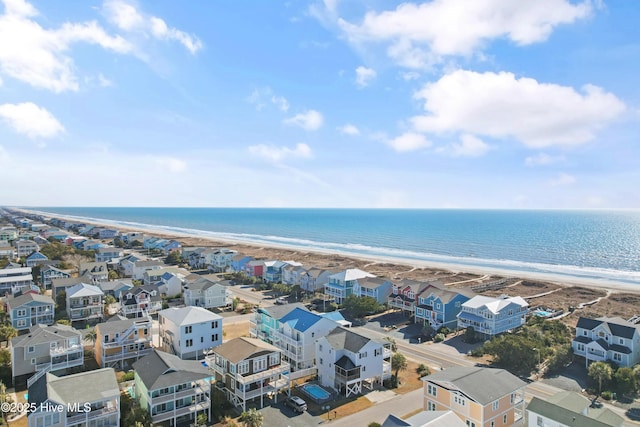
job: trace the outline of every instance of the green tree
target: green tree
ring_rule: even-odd
[[[60,319],[56,321],[57,324],[62,325],[71,326],[71,324],[70,320],[66,319]]]
[[[602,384],[603,382],[611,380],[613,373],[613,369],[609,364],[602,362],[593,362],[588,369],[588,376],[593,380],[598,382],[598,394],[600,394],[602,389]]]
[[[573,358],[573,352],[570,344],[565,344],[555,349],[553,356],[549,359],[548,368],[548,372],[556,372],[562,369],[566,366],[570,364]]]
[[[11,396],[7,391],[6,385],[1,381],[0,382],[0,404],[5,403],[13,403],[13,400]],[[6,419],[7,415],[10,415],[14,412],[8,411],[4,411],[3,409],[2,414],[2,425],[7,425],[7,421]],[[9,409],[11,409],[11,405],[10,404]]]
[[[119,275],[118,271],[114,270],[109,270],[108,275],[108,280],[112,281],[115,280],[119,279],[120,276]]]
[[[372,422],[368,424],[368,427],[381,427],[381,424],[377,422]]]
[[[197,416],[196,423],[197,426],[206,426],[208,422],[208,418],[206,414],[204,413],[202,413]]]
[[[629,367],[621,367],[615,372],[614,377],[618,388],[620,392],[625,393],[635,391],[636,387],[636,382],[634,374],[633,369]]]
[[[423,364],[420,364],[416,370],[420,378],[431,374],[430,368]]]
[[[165,263],[171,265],[177,265],[181,263],[182,261],[182,257],[180,251],[176,250],[175,251],[171,251],[168,255],[165,260]]]
[[[398,381],[398,376],[400,371],[403,371],[407,369],[408,363],[405,356],[402,354],[397,352],[393,354],[391,361],[392,370],[396,371],[395,372],[394,376]]]
[[[0,367],[11,367],[11,352],[7,349],[0,349]]]
[[[263,425],[264,419],[263,415],[254,408],[252,408],[247,411],[243,412],[240,417],[240,421],[244,423],[246,427],[262,427]]]
[[[375,313],[381,310],[381,306],[376,299],[368,296],[361,297],[352,294],[345,298],[343,302],[343,308],[348,310],[357,318],[361,318],[366,315]]]
[[[138,240],[135,240],[131,242],[131,246],[132,248],[136,247],[140,247],[143,246],[143,243]]]
[[[97,334],[95,328],[91,328],[85,335],[84,337],[84,341],[90,342],[91,344],[95,345],[97,338]]]
[[[633,368],[633,372],[634,378],[636,382],[636,389],[640,389],[640,364],[636,364]]]
[[[61,311],[65,311],[66,309],[66,291],[60,291],[56,296],[56,306],[57,310]]]
[[[464,342],[469,343],[474,343],[476,339],[476,335],[475,330],[473,327],[474,326],[470,326],[466,328],[464,336]]]
[[[0,340],[8,342],[7,343],[7,347],[10,340],[15,337],[18,336],[18,331],[9,324],[4,324],[0,325]]]
[[[276,296],[287,294],[291,291],[291,287],[288,285],[281,283],[275,283],[277,284],[273,284],[272,289],[276,294]]]

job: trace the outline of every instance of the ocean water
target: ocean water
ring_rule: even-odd
[[[419,210],[373,209],[270,209],[248,208],[79,208],[42,207],[29,209],[74,217],[80,220],[95,219],[113,224],[165,230],[252,243],[285,245],[304,250],[321,249],[346,254],[380,256],[453,264],[463,266],[492,267],[503,270],[560,274],[565,276],[615,280],[640,285],[640,211],[516,210]]]

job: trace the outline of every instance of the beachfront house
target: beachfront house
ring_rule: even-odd
[[[426,326],[430,326],[437,331],[439,328],[446,327],[454,330],[457,326],[458,315],[462,309],[462,304],[468,301],[474,295],[472,292],[463,290],[451,290],[442,288],[435,286],[431,286],[418,296],[418,304],[415,308],[415,315],[414,322]]]
[[[114,316],[105,322],[97,324],[95,328],[96,338],[94,352],[95,358],[99,366],[104,367],[110,367],[125,371],[130,369],[132,363],[151,352],[152,348],[152,322],[150,318],[143,318],[129,319],[119,316]]]
[[[190,306],[203,307],[207,309],[227,306],[231,304],[232,300],[231,292],[223,285],[217,282],[212,281],[204,277],[200,277],[193,282],[188,283],[183,286],[183,296],[185,305]]]
[[[291,365],[290,379],[296,379],[308,375],[312,375],[316,373],[315,361],[316,357],[315,341],[336,328],[339,324],[334,321],[311,312],[302,304],[297,303],[278,306],[258,308],[250,322],[250,335],[269,343],[280,349],[284,360]]]
[[[457,328],[464,329],[471,327],[475,333],[485,337],[491,337],[512,330],[516,329],[525,324],[529,305],[522,297],[493,297],[477,295],[462,304],[461,310],[458,315]]]
[[[281,351],[274,346],[263,341],[253,338],[239,337],[231,340],[213,349],[206,357],[206,362],[215,375],[216,387],[223,391],[226,397],[233,405],[246,411],[248,402],[259,399],[260,407],[264,406],[264,398],[272,395],[276,404],[277,403],[280,391],[288,391],[290,383],[289,375],[290,365],[282,360]]]
[[[378,303],[383,304],[387,302],[388,297],[391,293],[393,286],[391,282],[387,279],[376,277],[365,277],[356,281],[353,287],[353,294],[360,297],[364,297],[367,296],[375,299]]]
[[[211,402],[211,385],[212,375],[210,371],[199,362],[182,360],[174,355],[153,349],[150,353],[133,364],[134,374],[134,391],[137,403],[150,414],[154,425],[187,425],[192,425],[199,415],[204,414],[209,421],[209,410]]]
[[[53,372],[79,366],[84,366],[84,353],[82,345],[82,333],[71,326],[57,324],[49,326],[39,324],[31,327],[28,333],[20,335],[11,339],[10,343],[12,378],[16,378],[24,376],[30,377],[40,371]]]
[[[353,289],[359,280],[366,278],[372,278],[377,277],[371,274],[356,268],[347,269],[338,273],[328,276],[329,281],[325,286],[324,293],[330,297],[334,298],[337,304],[342,304],[343,300],[353,293]]]
[[[552,427],[623,427],[624,418],[607,408],[600,407],[600,408],[593,407],[591,400],[579,393],[571,391],[561,391],[551,396],[545,400],[534,396],[526,408],[526,419],[529,426]]]
[[[300,285],[302,289],[308,292],[324,292],[324,287],[326,283],[328,283],[330,276],[339,272],[338,270],[332,269],[326,269],[315,267],[311,267],[301,274],[300,281]]]
[[[237,254],[232,257],[229,267],[231,272],[244,272],[244,268],[247,263],[253,259],[253,257],[247,255],[241,254]]]
[[[55,303],[52,298],[46,295],[40,295],[29,292],[20,295],[12,296],[8,296],[5,300],[5,312],[9,314],[11,326],[19,331],[27,330],[34,326],[39,324],[46,325],[52,325],[54,322],[54,311]]]
[[[12,294],[18,292],[22,289],[28,287],[33,284],[32,269],[31,267],[12,267],[10,268],[6,268],[0,269],[0,295],[4,296],[8,293]]]
[[[71,276],[70,272],[63,270],[59,269],[52,265],[48,265],[40,267],[40,278],[42,286],[46,289],[51,289],[52,287],[53,279],[66,278],[70,278]]]
[[[127,318],[145,318],[155,314],[162,309],[162,301],[160,293],[155,285],[146,285],[142,286],[136,286],[125,292],[121,292],[119,297],[120,309],[120,313]]]
[[[506,370],[480,367],[452,367],[423,377],[424,387],[423,409],[429,411],[441,411],[451,410],[470,427],[507,426],[523,425],[525,412],[524,394],[526,383]]]
[[[364,387],[371,390],[375,387],[382,385],[383,380],[390,378],[392,374],[391,369],[391,359],[392,355],[391,342],[383,340],[375,340],[364,336],[352,331],[348,328],[336,327],[329,333],[318,338],[316,342],[316,364],[318,372],[318,379],[321,385],[335,390],[345,397],[361,394]]]
[[[640,362],[640,326],[618,317],[607,318],[603,317],[595,319],[580,317],[576,326],[576,336],[572,342],[573,354],[584,358],[586,366],[593,361],[611,361],[622,367],[631,367]]]
[[[120,390],[114,370],[110,368],[104,368],[61,377],[58,377],[50,373],[46,373],[28,388],[28,403],[36,409],[27,415],[29,427],[53,426],[60,427],[83,426],[120,426]]]
[[[69,287],[66,291],[66,304],[67,316],[71,322],[84,321],[88,322],[101,320],[103,316],[103,306],[104,294],[101,289],[96,286],[83,283]]]
[[[239,253],[237,251],[225,248],[208,248],[200,253],[199,261],[199,265],[204,268],[208,268],[210,271],[219,272],[225,272],[230,267],[233,257]]]
[[[307,269],[300,263],[295,263],[292,261],[287,261],[287,265],[283,267],[282,272],[282,283],[293,286],[301,286],[302,276],[306,273]]]
[[[389,307],[402,310],[404,314],[410,316],[414,314],[418,301],[418,297],[427,289],[433,286],[431,283],[411,280],[407,279],[402,279],[402,280],[393,284],[392,292],[390,294],[387,302]]]
[[[261,260],[249,260],[245,265],[245,274],[250,277],[253,277],[262,279],[264,274],[265,266],[265,261]]]
[[[174,307],[159,311],[158,316],[160,343],[162,349],[167,352],[175,354],[182,359],[200,359],[204,358],[205,351],[222,344],[222,330],[223,318],[217,314],[211,312],[201,307],[190,306],[178,308]]]

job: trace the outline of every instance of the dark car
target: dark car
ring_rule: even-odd
[[[302,413],[307,410],[307,405],[305,401],[301,398],[296,396],[289,396],[285,402],[285,404],[291,408],[295,411],[299,413]]]

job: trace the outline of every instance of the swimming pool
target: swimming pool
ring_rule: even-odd
[[[301,386],[301,389],[308,395],[317,402],[327,400],[331,398],[331,394],[320,386],[316,384],[306,384]]]
[[[540,309],[536,309],[538,310],[533,311],[533,314],[540,317],[550,317],[555,314],[552,312]]]

